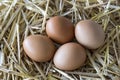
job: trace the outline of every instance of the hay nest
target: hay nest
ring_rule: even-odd
[[[44,79],[51,80],[103,80],[120,80],[120,1],[118,0],[0,0],[0,80],[46,80]],[[87,51],[87,60],[84,66],[76,70],[72,71],[63,71],[58,69],[53,66],[55,65],[51,62],[53,61],[42,63],[37,63],[28,58],[24,53],[22,45],[22,43],[26,36],[30,35],[31,34],[45,34],[45,26],[46,22],[50,17],[57,15],[68,17],[75,25],[78,21],[86,19],[91,19],[102,25],[103,28],[106,34],[106,37],[104,45],[96,50],[92,51],[93,52]]]

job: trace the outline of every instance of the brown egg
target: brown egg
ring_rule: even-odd
[[[55,51],[55,47],[51,40],[47,37],[46,36],[38,35],[30,35],[32,36],[28,36],[23,42],[23,46],[24,50],[29,57],[35,61],[39,62],[43,62],[48,61],[54,56]]]
[[[79,44],[71,42],[72,43],[67,43],[61,46],[56,52],[53,60],[56,67],[62,70],[73,70],[79,68],[81,65],[82,67],[86,59],[86,53],[84,48]]]
[[[51,18],[47,21],[46,28],[46,30],[47,34],[50,38],[58,43],[62,44],[68,42],[72,40],[74,36],[74,26],[71,22],[71,21],[64,17],[60,16],[56,16]]]
[[[90,49],[95,49],[99,47],[103,44],[105,38],[105,34],[101,26],[95,22],[90,20],[85,20],[78,22],[78,24],[76,25],[75,32],[75,36],[78,42],[84,46]]]

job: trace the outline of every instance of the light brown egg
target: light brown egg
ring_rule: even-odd
[[[38,35],[31,35],[27,37],[23,42],[23,46],[24,50],[29,57],[33,60],[38,62],[42,62],[49,61],[54,55],[55,51],[55,47],[51,40],[47,37],[46,36]]]
[[[75,29],[75,36],[78,42],[84,46],[90,49],[95,49],[99,47],[103,44],[105,38],[105,34],[101,26],[95,22],[90,20],[84,20],[79,22],[78,22]]]
[[[46,28],[46,32],[47,34],[50,38],[58,43],[63,44],[70,41],[74,38],[74,26],[71,22],[71,21],[64,17],[60,16],[56,16],[51,18],[47,21]]]
[[[73,70],[78,68],[82,66],[83,66],[84,63],[86,59],[86,53],[84,48],[79,44],[71,42],[72,43],[67,43],[63,45],[56,51],[53,61],[56,67],[62,70]]]

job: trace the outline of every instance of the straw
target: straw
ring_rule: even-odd
[[[0,0],[0,79],[3,80],[58,80],[62,79],[64,80],[68,79],[69,80],[120,80],[120,1],[118,0]],[[105,41],[103,45],[97,49],[92,51],[86,49],[87,53],[87,59],[83,67],[80,68],[72,71],[64,71],[57,69],[54,65],[52,60],[48,62],[41,63],[37,63],[31,60],[25,53],[22,45],[23,41],[26,37],[30,35],[39,34],[47,36],[45,33],[45,28],[47,20],[51,17],[55,16],[57,15],[66,17],[72,21],[75,26],[77,22],[78,22],[85,19],[90,19],[100,24],[102,27],[104,31],[106,36]]]

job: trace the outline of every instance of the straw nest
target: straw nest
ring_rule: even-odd
[[[120,80],[120,1],[118,0],[66,0],[0,0],[0,80],[46,80],[44,79],[51,80]],[[43,63],[37,63],[33,61],[27,57],[23,50],[22,43],[26,36],[30,35],[31,34],[38,34],[45,35],[45,28],[46,22],[50,17],[57,15],[68,17],[75,25],[78,21],[86,19],[91,19],[102,25],[103,28],[106,34],[105,42],[104,45],[99,48],[98,49],[91,52],[88,49],[87,54],[87,60],[84,66],[76,70],[72,71],[63,71],[56,68],[54,66],[53,62],[51,61]]]

